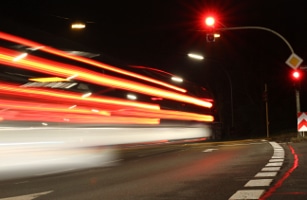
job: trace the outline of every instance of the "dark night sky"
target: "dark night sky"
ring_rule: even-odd
[[[206,43],[204,28],[201,23],[204,15],[208,12],[215,12],[220,22],[226,27],[241,26],[262,26],[275,30],[287,39],[294,49],[295,53],[304,59],[307,59],[307,2],[302,0],[141,0],[84,1],[78,0],[71,1],[67,0],[58,1],[10,0],[2,3],[0,10],[1,16],[24,24],[82,44],[128,64],[143,65],[165,70],[180,75],[189,80],[205,86],[211,90],[217,102],[219,112],[224,112],[224,123],[229,124],[230,88],[226,73],[230,75],[234,97],[234,104],[236,127],[243,130],[254,129],[249,133],[264,132],[265,120],[264,104],[262,100],[263,84],[268,83],[269,97],[270,127],[273,132],[296,128],[296,116],[294,89],[289,76],[290,68],[284,63],[291,53],[284,42],[274,34],[265,31],[251,30],[224,31],[215,43]],[[86,29],[78,33],[71,31],[68,23],[76,18],[92,22],[88,24]],[[307,88],[305,79],[301,86],[301,111],[307,111],[306,94]],[[186,56],[190,52],[202,53],[206,59],[202,61],[192,60]]]

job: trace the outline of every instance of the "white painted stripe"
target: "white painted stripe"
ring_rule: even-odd
[[[285,153],[283,152],[276,152],[272,155],[275,156],[285,156]]]
[[[266,167],[262,168],[261,172],[262,171],[279,171],[281,167]]]
[[[248,200],[259,199],[261,196],[265,191],[266,190],[239,190],[228,199],[230,200]]]
[[[272,156],[272,159],[276,159],[283,158],[286,156],[282,155],[284,156]]]
[[[14,183],[15,184],[21,184],[29,182],[30,181],[23,181]]]
[[[45,195],[54,191],[45,191],[47,192],[43,192],[30,194],[18,196],[5,198],[1,198],[0,200],[32,200],[40,196]]]
[[[202,152],[211,152],[215,150],[219,150],[217,149],[207,149]]]
[[[284,154],[286,152],[282,151],[278,151],[274,150],[274,154]]]
[[[260,172],[256,174],[255,177],[273,177],[277,175],[277,172]]]
[[[266,176],[267,177],[275,177],[283,164],[285,155],[285,152],[282,146],[275,142],[269,142],[273,148],[273,155],[269,161],[270,162],[266,164],[266,167],[262,168],[261,172],[258,172],[255,176],[256,178],[263,177],[265,177],[262,179],[255,179],[248,181],[245,185],[245,187],[268,187],[272,183],[273,179],[265,179]],[[266,190],[259,189],[257,190],[239,190],[228,199],[231,200],[240,200],[259,199],[261,196],[265,191]]]
[[[282,166],[283,162],[272,162],[274,163],[270,163],[266,164],[267,168],[269,166]]]
[[[269,162],[283,162],[285,160],[283,159],[279,159],[273,158],[275,159],[270,159]]]
[[[266,186],[270,186],[270,185],[273,180],[274,179],[254,179],[256,180],[251,180],[246,183],[244,187],[251,187]]]

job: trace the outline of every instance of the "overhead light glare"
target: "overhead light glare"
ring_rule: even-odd
[[[198,59],[198,60],[202,60],[205,58],[203,56],[196,54],[190,53],[187,55],[191,58]]]

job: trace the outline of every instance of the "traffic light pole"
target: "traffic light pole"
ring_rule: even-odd
[[[287,41],[285,37],[282,36],[282,35],[275,31],[269,28],[258,26],[241,26],[239,27],[231,27],[217,28],[216,30],[224,31],[231,30],[246,30],[244,29],[262,30],[270,32],[274,34],[280,38],[285,42],[289,49],[290,49],[291,53],[294,53],[294,51],[292,47],[288,41]]]
[[[296,101],[296,110],[298,114],[301,110],[300,107],[300,93],[298,88],[295,89]]]
[[[289,42],[287,41],[285,37],[282,36],[282,35],[275,31],[269,28],[264,27],[260,26],[242,26],[238,27],[226,27],[215,29],[220,31],[235,30],[246,30],[250,29],[257,30],[262,30],[270,32],[277,36],[285,42],[285,43],[288,47],[292,54],[295,54],[293,49]],[[296,103],[296,112],[299,113],[300,111],[300,96],[299,89],[297,88],[295,89]],[[268,129],[267,132],[268,134]],[[299,133],[298,134],[299,136]]]

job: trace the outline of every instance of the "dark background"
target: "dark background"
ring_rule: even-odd
[[[216,114],[216,122],[222,122],[224,137],[253,137],[266,135],[265,104],[263,95],[265,83],[268,87],[268,99],[270,130],[271,134],[296,131],[296,111],[294,86],[290,76],[291,68],[284,63],[292,53],[283,40],[272,33],[261,30],[234,30],[221,32],[221,37],[212,43],[206,42],[206,32],[202,21],[207,13],[214,13],[218,20],[217,27],[252,26],[266,27],[278,32],[290,43],[296,54],[305,60],[307,56],[306,46],[307,42],[307,2],[302,0],[210,0],[145,0],[80,1],[66,1],[11,0],[1,2],[0,15],[2,19],[8,19],[28,27],[34,28],[64,39],[81,44],[114,59],[128,64],[148,66],[164,70],[206,87],[213,94],[216,104],[214,110]],[[307,89],[307,76],[300,82],[301,111],[307,111],[306,95]],[[81,31],[74,31],[70,29],[70,23],[75,20],[82,20],[87,22],[87,28]],[[205,59],[201,61],[193,60],[186,56],[190,51],[204,55]],[[230,85],[233,90],[234,128],[231,124],[231,114]],[[39,35],[29,34],[28,37],[52,45],[52,41],[43,41]]]

